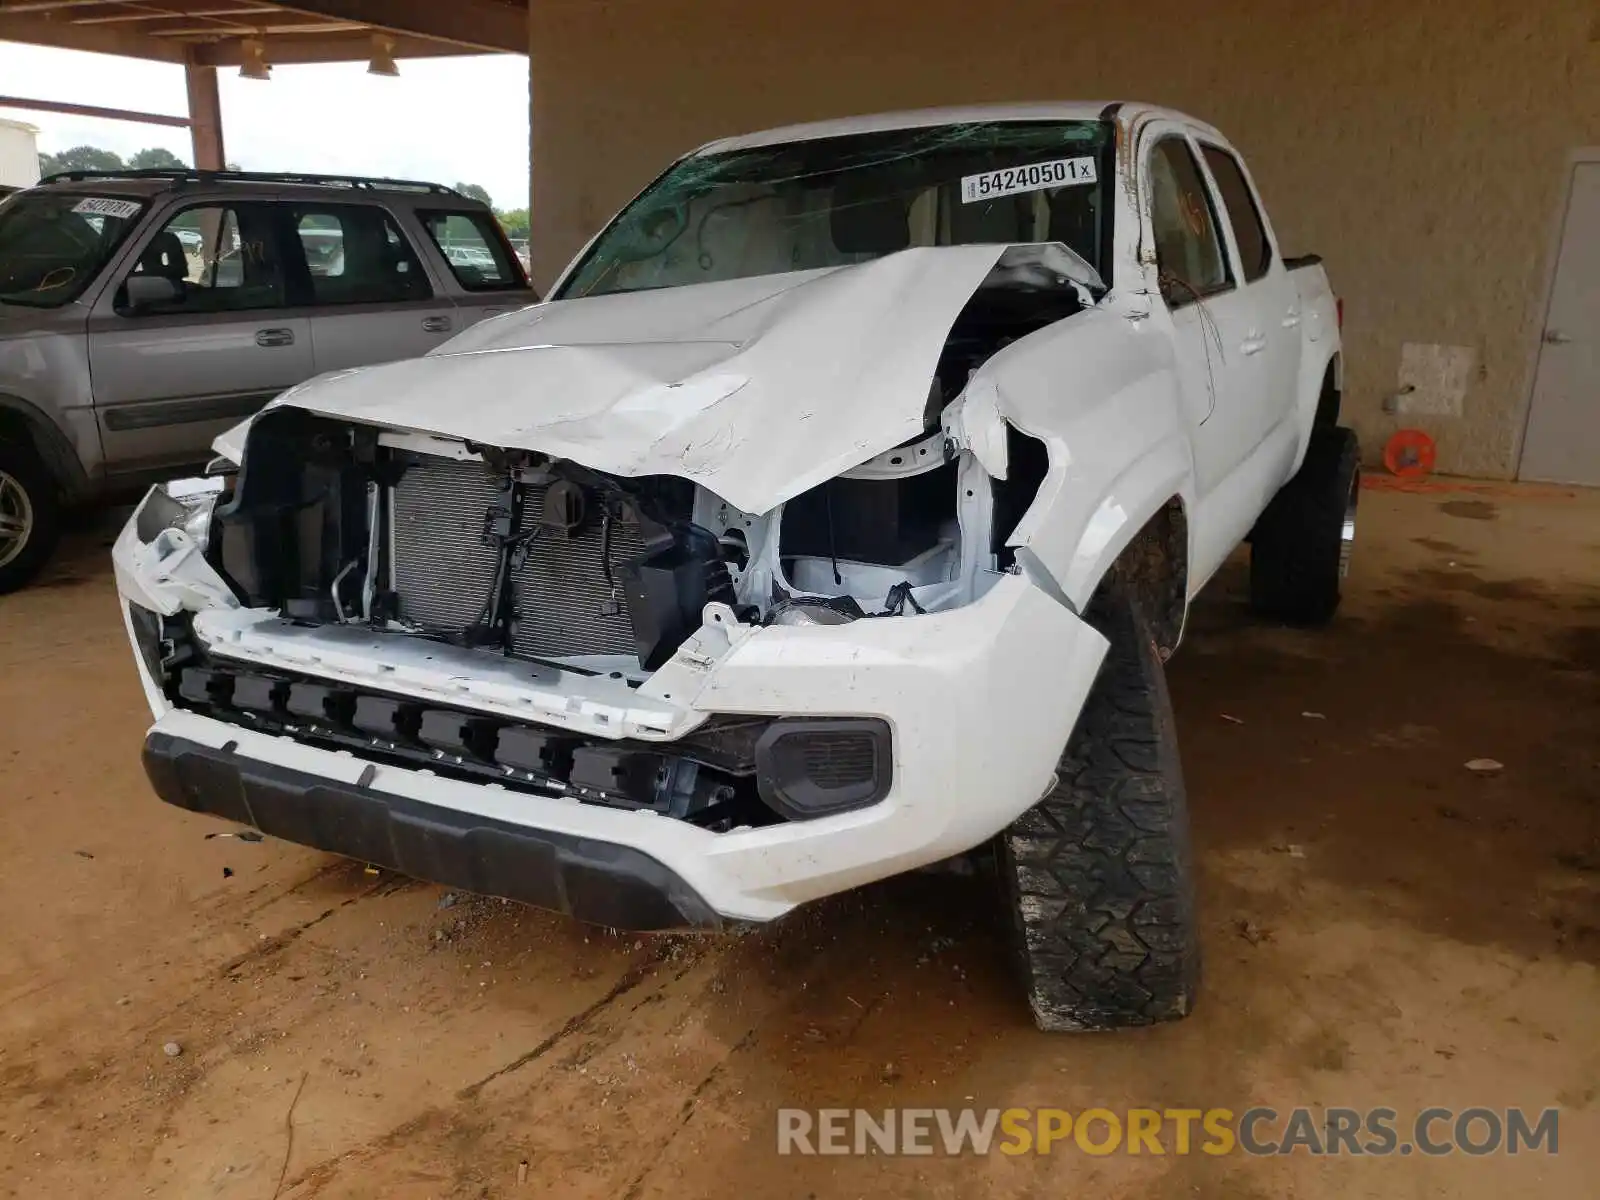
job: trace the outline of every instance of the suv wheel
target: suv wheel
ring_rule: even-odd
[[[0,441],[0,594],[16,590],[31,580],[47,561],[59,537],[61,529],[61,510],[54,480],[31,448],[12,442]]]
[[[1087,617],[1111,642],[1104,664],[1060,760],[1053,790],[999,836],[999,868],[1011,911],[1014,942],[1036,1023],[1045,1031],[1091,1031],[1152,1024],[1183,1017],[1192,1009],[1199,981],[1200,963],[1186,801],[1172,711],[1155,642],[1132,605],[1116,598],[1096,598]]]

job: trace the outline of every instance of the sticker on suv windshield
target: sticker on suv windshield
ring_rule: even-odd
[[[127,219],[137,215],[142,206],[141,202],[107,198],[95,197],[82,199],[74,205],[72,212],[87,215],[94,215],[122,219]]]
[[[1027,192],[1074,185],[1091,184],[1097,181],[1095,159],[1085,156],[1009,168],[963,177],[961,181],[961,202],[965,204]]]

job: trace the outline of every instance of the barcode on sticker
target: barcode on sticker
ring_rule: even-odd
[[[126,219],[133,217],[139,212],[142,206],[140,202],[135,201],[96,197],[82,199],[74,205],[73,212],[81,214]]]
[[[964,177],[961,181],[961,203],[971,203],[1026,192],[1073,185],[1097,183],[1096,163],[1092,157],[1079,157],[1006,168]]]

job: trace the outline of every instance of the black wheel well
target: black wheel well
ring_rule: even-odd
[[[1164,661],[1174,652],[1181,637],[1187,606],[1188,533],[1186,512],[1181,497],[1173,496],[1150,518],[1118,556],[1101,581],[1096,593],[1112,589],[1135,606],[1148,628]]]
[[[57,429],[23,402],[11,402],[8,397],[0,395],[0,440],[23,446],[33,452],[55,482],[59,496],[64,499],[70,498],[78,492],[84,482],[82,469],[71,446]]]
[[[1314,428],[1334,427],[1338,424],[1342,399],[1342,393],[1339,386],[1339,361],[1337,355],[1328,363],[1323,380],[1313,424]]]

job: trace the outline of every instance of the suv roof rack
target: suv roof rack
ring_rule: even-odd
[[[432,182],[376,177],[301,173],[223,170],[219,171],[188,168],[155,168],[149,169],[93,170],[73,170],[53,173],[40,180],[41,184],[94,180],[130,179],[169,180],[179,186],[189,183],[209,184],[218,182],[277,183],[296,185],[344,187],[363,190],[415,191],[468,199],[453,188]]]

